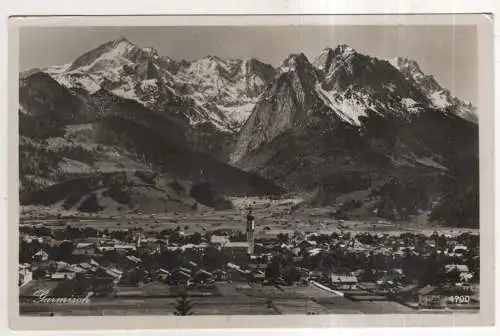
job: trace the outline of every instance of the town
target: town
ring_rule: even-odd
[[[411,232],[392,233],[348,230],[340,221],[329,233],[301,230],[287,232],[274,232],[261,227],[251,211],[243,219],[247,228],[204,228],[198,231],[191,231],[178,224],[161,230],[140,226],[131,227],[99,228],[95,226],[78,226],[68,219],[60,218],[50,224],[25,224],[20,226],[19,281],[21,314],[50,315],[76,314],[111,315],[125,309],[134,314],[174,314],[178,315],[243,314],[415,313],[429,311],[458,311],[477,312],[479,308],[479,236],[471,231],[453,235],[434,232],[429,235]],[[69,305],[57,302],[57,298],[89,298],[87,303]],[[44,298],[52,298],[51,304],[41,301],[41,292]]]

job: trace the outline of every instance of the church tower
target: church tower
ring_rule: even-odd
[[[254,252],[254,242],[255,222],[255,217],[253,216],[252,209],[249,209],[249,211],[247,215],[247,234],[248,250],[248,254],[253,256]]]

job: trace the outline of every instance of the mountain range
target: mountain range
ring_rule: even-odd
[[[242,195],[262,196],[307,192],[310,196],[303,206],[333,206],[338,208],[336,216],[375,216],[394,219],[430,212],[431,219],[452,226],[478,226],[478,121],[475,107],[455,97],[432,76],[424,73],[415,61],[404,58],[383,60],[363,54],[346,45],[323,49],[311,62],[303,53],[291,54],[278,68],[252,58],[241,60],[207,56],[195,61],[175,60],[161,55],[153,48],[140,48],[123,37],[106,43],[82,55],[71,63],[21,73],[19,82],[20,156],[21,203],[46,205],[94,212],[120,209],[153,208],[157,211],[191,211],[196,208],[229,206],[224,200],[229,196]]]

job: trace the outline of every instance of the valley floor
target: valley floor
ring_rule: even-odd
[[[455,236],[465,232],[476,234],[480,233],[478,229],[444,227],[427,222],[425,213],[407,221],[389,222],[378,218],[341,220],[333,219],[333,208],[307,208],[292,212],[289,209],[298,202],[293,200],[288,202],[263,202],[254,206],[254,213],[256,220],[256,238],[275,237],[278,233],[292,234],[296,231],[303,232],[314,232],[328,234],[341,230],[354,233],[365,232],[380,233],[396,235],[406,232],[429,235],[435,233]],[[202,232],[220,229],[237,230],[245,230],[246,211],[243,203],[236,209],[216,211],[212,210],[195,212],[179,213],[164,213],[142,214],[133,213],[109,214],[65,214],[67,219],[62,224],[55,211],[35,211],[21,213],[20,225],[41,225],[54,228],[61,225],[68,225],[81,228],[92,227],[97,229],[120,230],[137,227],[141,227],[148,230],[157,231],[179,227],[186,233]]]
[[[320,250],[328,251],[342,249],[366,258],[369,252],[377,250],[388,260],[393,260],[396,253],[401,259],[406,254],[404,246],[415,250],[414,242],[403,242],[402,233],[423,234],[427,237],[424,245],[417,248],[425,263],[429,263],[430,253],[436,249],[431,237],[434,232],[450,237],[443,242],[448,247],[443,249],[443,263],[465,263],[466,259],[455,252],[459,248],[468,249],[458,244],[458,236],[468,232],[471,237],[478,234],[478,230],[435,227],[419,218],[404,223],[382,221],[378,219],[332,220],[332,208],[304,208],[293,211],[296,201],[267,201],[263,202],[252,202],[256,224],[255,240],[256,246],[255,255],[249,256],[243,244],[244,252],[238,252],[240,240],[235,240],[235,246],[229,246],[231,261],[222,267],[227,274],[233,274],[235,278],[220,279],[207,288],[202,286],[189,287],[189,296],[193,303],[194,315],[265,315],[288,314],[409,314],[425,312],[419,306],[416,294],[409,298],[394,299],[379,282],[385,281],[402,293],[409,286],[399,282],[397,275],[392,275],[392,280],[387,280],[388,271],[397,274],[402,271],[389,266],[368,283],[363,283],[361,278],[355,280],[356,286],[341,290],[333,283],[336,276],[348,278],[354,276],[338,275],[325,271],[320,274],[296,265],[298,270],[305,271],[306,275],[300,275],[301,282],[284,285],[280,282],[271,282],[265,286],[262,282],[240,280],[240,276],[246,277],[250,275],[268,280],[267,267],[273,263],[265,255],[275,255],[285,251],[295,251],[297,259],[302,259],[299,245],[306,244],[309,256],[317,256]],[[21,231],[39,228],[48,229],[53,233],[57,231],[68,231],[68,225],[73,229],[93,228],[106,241],[104,231],[123,231],[129,229],[140,228],[154,236],[164,230],[179,231],[187,238],[196,233],[207,236],[205,245],[218,244],[209,238],[221,234],[216,231],[246,232],[246,204],[242,203],[235,209],[220,211],[203,211],[186,213],[101,215],[97,214],[77,215],[73,217],[50,215],[33,212],[21,216]],[[178,298],[175,285],[160,279],[156,272],[146,276],[140,285],[117,284],[113,295],[105,297],[92,297],[90,303],[74,304],[47,304],[35,302],[37,289],[47,289],[47,283],[58,287],[61,279],[52,279],[49,271],[45,279],[32,277],[20,287],[20,314],[28,315],[172,315]],[[431,313],[477,312],[479,307],[476,288],[472,290],[471,305],[454,307],[447,306],[433,309]],[[99,259],[99,252],[84,257],[90,261],[72,265],[62,263],[62,269],[69,267],[84,268],[89,275],[93,269],[113,270],[100,265],[95,260],[105,261],[106,257]],[[126,273],[141,265],[145,250],[140,254],[134,249],[125,253],[126,257],[119,268]],[[355,235],[367,233],[372,237],[381,237],[376,246],[365,245],[343,237],[346,232]],[[35,270],[52,261],[50,256],[38,261],[44,254],[39,252],[19,263]],[[336,243],[315,243],[295,236],[308,233],[309,238],[337,233],[341,236]],[[188,254],[183,267],[193,268],[193,275],[208,267],[202,259],[192,262],[193,254]],[[37,251],[29,248],[33,242],[33,237],[24,233],[24,255]],[[156,270],[171,275],[184,272],[183,268],[173,267],[167,271],[162,268]],[[155,254],[156,247],[150,248],[158,263],[165,262],[165,256]],[[89,238],[76,239],[83,247],[94,244]],[[282,244],[281,234],[294,239]],[[427,287],[422,285],[411,290],[416,292]],[[265,253],[257,252],[257,247],[269,250]],[[172,248],[176,250],[180,247],[173,243]],[[134,241],[126,242],[133,247]]]

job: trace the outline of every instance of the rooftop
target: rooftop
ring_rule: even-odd
[[[229,243],[225,245],[225,247],[234,248],[247,248],[249,247],[249,243],[247,242],[229,242]]]
[[[224,244],[229,243],[229,238],[225,236],[213,235],[212,235],[210,239],[210,243],[213,244]]]

